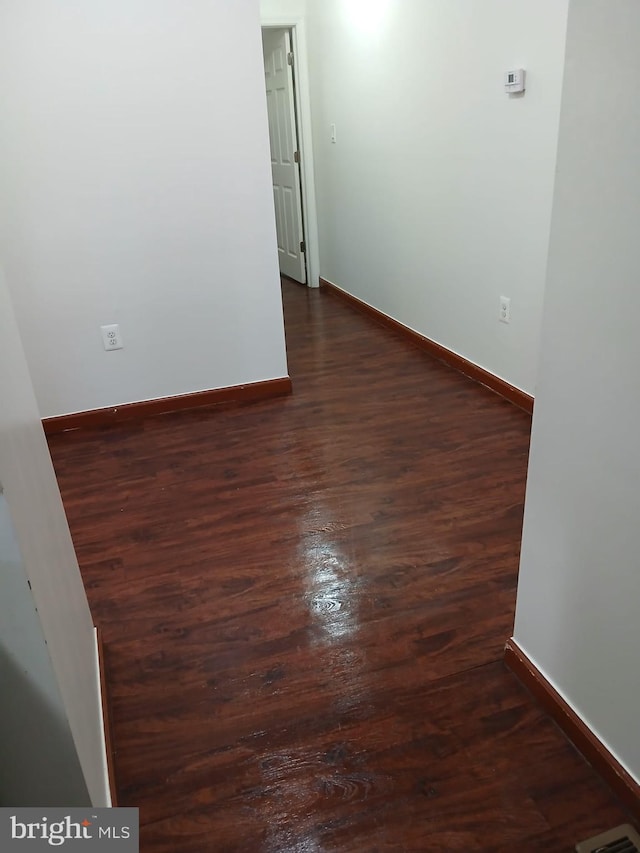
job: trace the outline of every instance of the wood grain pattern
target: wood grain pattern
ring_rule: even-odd
[[[606,781],[619,798],[640,821],[640,786],[604,745],[585,724],[523,652],[512,637],[505,645],[505,663],[558,725],[572,743]]]
[[[406,340],[475,381],[480,383],[530,414],[533,412],[534,398],[525,392],[445,347],[413,330],[325,279],[321,278],[320,284],[328,293],[341,299],[362,313],[388,328],[403,336]]]
[[[116,407],[109,407],[62,415],[43,419],[43,427],[47,435],[73,430],[109,426],[123,421],[138,420],[152,416],[196,408],[253,402],[291,394],[292,386],[289,376],[276,379],[191,393],[124,404]]]
[[[239,408],[189,411],[98,430],[53,435],[50,443],[94,617],[103,628],[108,657],[120,804],[140,807],[144,853],[239,853],[419,851],[569,851],[575,841],[629,819],[601,781],[503,665],[504,640],[512,631],[530,422],[523,412],[322,292],[284,283],[287,341],[295,395]]]

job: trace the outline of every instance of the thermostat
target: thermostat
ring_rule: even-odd
[[[525,91],[525,79],[526,73],[524,69],[515,69],[505,73],[505,91],[508,93],[517,93]]]

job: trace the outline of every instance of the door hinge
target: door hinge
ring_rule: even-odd
[[[297,164],[301,163],[300,162],[300,153],[299,151],[295,151],[294,154],[294,162]]]
[[[300,244],[300,252],[304,254],[306,253],[306,245],[305,241],[301,241]]]
[[[294,56],[293,52],[289,52],[287,56],[287,62],[289,66],[293,66]]]

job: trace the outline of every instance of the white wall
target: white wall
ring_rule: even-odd
[[[530,393],[535,390],[538,343],[549,234],[568,0],[407,0],[401,4],[386,0],[308,0],[307,5],[322,275],[377,308]],[[502,73],[520,65],[528,70],[528,90],[524,97],[505,95]],[[501,293],[512,298],[512,325],[498,323],[498,300]],[[330,144],[329,124],[337,124],[337,145]]]
[[[42,415],[47,416],[127,402],[280,377],[287,374],[270,175],[258,0],[98,0],[52,4],[49,0],[8,0],[0,10],[0,244]],[[99,325],[120,322],[126,349],[112,353],[103,352]]]
[[[0,704],[0,804],[6,806],[52,806],[89,805],[90,801],[40,623],[24,569],[22,559],[5,497],[0,492],[0,683],[2,687],[2,700]]]
[[[514,639],[632,774],[640,782],[640,657],[640,622],[637,615],[640,592],[640,454],[638,442],[640,338],[638,334],[640,247],[638,224],[640,220],[640,117],[633,88],[620,83],[640,76],[640,4],[635,0],[573,0],[570,10],[557,177],[543,330],[539,388],[535,409]]]
[[[94,629],[45,438],[7,287],[0,270],[0,477],[16,543],[20,556],[21,569],[31,585],[33,598],[78,756],[92,803],[98,807],[110,802],[106,786],[104,746],[96,663]],[[8,563],[15,568],[17,557],[7,534],[4,549]],[[16,588],[4,575],[1,579],[3,596]],[[52,695],[44,686],[44,694]]]
[[[307,0],[260,0],[260,11],[261,19],[279,19],[286,23],[296,18],[304,15],[306,11]]]

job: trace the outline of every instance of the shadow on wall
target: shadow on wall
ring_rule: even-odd
[[[16,661],[0,645],[0,689],[2,697],[0,704],[0,806],[55,807],[90,806],[90,801],[67,720],[51,704]]]

